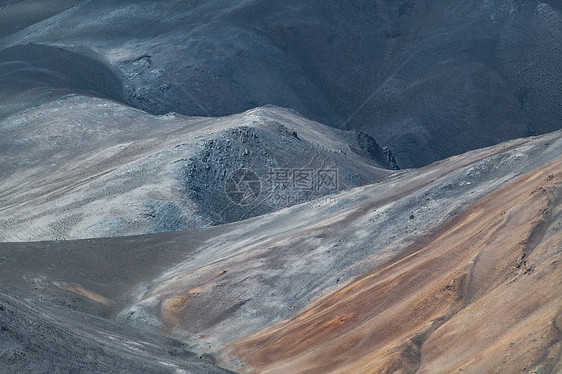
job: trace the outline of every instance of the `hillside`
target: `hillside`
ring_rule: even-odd
[[[365,1],[321,0],[0,0],[0,374],[84,373],[255,374],[337,374],[562,373],[562,0],[387,0]]]
[[[28,308],[42,314],[41,323],[57,330],[62,341],[78,340],[105,346],[116,336],[128,343],[112,353],[126,363],[135,347],[142,347],[146,355],[161,355],[145,342],[156,332],[182,340],[186,350],[237,372],[354,372],[382,372],[390,367],[407,373],[420,372],[519,372],[523,370],[551,373],[560,371],[560,306],[562,295],[559,262],[561,244],[560,199],[562,136],[557,132],[545,136],[522,139],[457,156],[418,170],[407,171],[377,183],[341,192],[332,202],[302,204],[241,222],[187,232],[76,241],[0,244],[0,279],[3,293],[1,319],[5,325],[2,356],[13,368],[32,367],[37,361],[24,359],[34,348],[14,343],[13,328],[22,336],[34,336],[35,332],[10,316],[30,313]],[[51,362],[67,356],[55,350],[52,340],[38,351],[47,353],[39,359]],[[94,317],[103,333],[92,336],[89,331],[71,328]],[[72,367],[80,365],[93,372],[93,357],[78,355],[67,363]],[[72,315],[69,321],[52,315]],[[137,329],[145,330],[141,338]]]
[[[74,239],[131,235],[184,230],[233,222],[267,213],[302,202],[320,199],[329,194],[378,180],[392,174],[384,150],[367,134],[337,130],[305,119],[292,111],[273,107],[259,108],[237,115],[220,118],[185,117],[177,114],[155,116],[103,99],[77,95],[66,95],[0,120],[0,162],[2,166],[0,173],[0,241],[28,241]],[[249,170],[257,179],[256,197],[249,201],[242,201],[228,194],[228,180],[240,170]],[[276,189],[276,180],[270,173],[277,171],[307,170],[310,182],[299,188],[288,186],[284,189]],[[323,170],[333,171],[337,180],[330,188],[321,188],[317,174]]]
[[[399,165],[405,168],[422,166],[446,157],[514,138],[560,130],[562,71],[562,21],[560,1],[513,0],[498,2],[483,0],[434,2],[409,0],[364,2],[238,0],[186,1],[49,1],[49,5],[36,6],[36,1],[11,1],[2,7],[2,24],[9,25],[0,29],[0,81],[18,77],[11,69],[24,65],[43,65],[42,84],[93,90],[154,114],[176,113],[208,117],[234,114],[268,104],[294,109],[306,117],[338,128],[363,130],[394,152]],[[91,74],[100,63],[107,67],[96,77],[111,83],[92,88]],[[60,67],[68,65],[69,57],[74,65],[62,75],[83,72],[83,77],[60,77]]]

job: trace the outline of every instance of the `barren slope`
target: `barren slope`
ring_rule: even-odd
[[[383,178],[393,172],[382,167],[386,164],[385,152],[366,134],[337,130],[305,119],[292,111],[274,107],[260,108],[229,117],[217,118],[186,117],[174,114],[154,116],[105,99],[72,94],[57,98],[0,119],[0,241],[53,240],[116,236],[183,230],[231,222],[255,216]],[[272,199],[272,169],[337,170],[338,183],[332,190],[311,188],[301,191],[287,191],[287,199]],[[257,199],[243,204],[231,199],[225,191],[227,178],[241,168],[252,171],[261,182]]]
[[[0,84],[14,66],[37,65],[48,68],[40,73],[52,76],[59,68],[44,64],[62,53],[53,48],[36,60],[37,50],[48,51],[46,46],[64,48],[66,54],[74,56],[74,68],[90,72],[92,66],[104,64],[114,73],[97,75],[101,81],[117,73],[116,85],[121,88],[120,98],[133,106],[155,114],[164,114],[173,111],[188,115],[221,116],[237,113],[268,104],[294,109],[308,118],[337,127],[364,129],[382,144],[391,147],[402,167],[417,167],[465,151],[495,144],[501,141],[560,129],[562,69],[562,21],[560,0],[516,0],[497,1],[479,0],[457,0],[435,1],[389,0],[343,3],[339,0],[278,1],[264,0],[161,1],[93,0],[78,2],[71,9],[72,1],[55,0],[48,6],[36,1],[9,1],[0,11]],[[79,76],[71,81],[63,77],[64,86],[90,86]],[[13,53],[13,47],[22,52],[8,61],[1,56]],[[57,86],[51,78],[40,86]],[[13,86],[1,88],[8,98]],[[64,66],[68,60],[58,60]]]
[[[407,171],[374,184],[339,193],[333,201],[302,204],[241,222],[193,231],[132,237],[59,242],[0,243],[0,277],[3,293],[26,297],[37,308],[72,308],[73,319],[86,321],[91,314],[119,322],[127,335],[139,328],[172,336],[184,342],[190,351],[219,357],[219,365],[241,372],[275,372],[378,371],[402,368],[404,372],[498,371],[505,372],[536,369],[550,374],[560,370],[560,307],[562,294],[559,264],[561,243],[560,200],[562,134],[558,132],[539,137],[523,139],[457,156],[418,170]],[[104,328],[111,332],[117,327],[108,322]],[[1,361],[14,351],[8,348]]]
[[[562,158],[519,178],[476,202],[463,212],[361,278],[327,295],[295,317],[269,327],[234,344],[236,354],[259,373],[395,373],[447,373],[530,372],[555,373],[562,369],[562,271],[560,267],[562,246]]]
[[[15,295],[6,295],[0,292],[0,373],[5,374],[38,373],[120,373],[158,373],[177,374],[181,373],[210,374],[226,374],[231,372],[214,366],[212,356],[200,356],[190,351],[186,345],[175,340],[122,326],[101,318],[73,311],[66,306],[58,306],[29,296]]]

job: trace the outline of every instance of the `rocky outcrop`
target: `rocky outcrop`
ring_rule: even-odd
[[[356,130],[352,132],[355,136],[356,147],[355,150],[360,153],[364,154],[374,159],[378,163],[386,168],[393,170],[399,170],[399,168],[392,152],[389,147],[381,147],[372,136],[363,131]]]

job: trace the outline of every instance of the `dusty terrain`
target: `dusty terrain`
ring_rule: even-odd
[[[469,208],[428,235],[414,242],[401,253],[344,287],[326,295],[295,317],[274,325],[245,338],[235,344],[235,353],[259,372],[297,373],[312,372],[366,373],[385,372],[447,373],[456,372],[556,372],[561,370],[562,274],[559,263],[562,246],[562,217],[561,204],[562,161],[560,159],[521,177],[472,204]]]
[[[213,365],[213,358],[209,356],[201,356],[189,351],[184,343],[142,331],[137,331],[87,314],[75,312],[64,306],[59,306],[20,295],[10,295],[0,294],[0,372],[4,374],[37,373],[163,373],[175,374],[182,373],[209,374],[230,373]]]
[[[559,263],[562,236],[560,226],[561,132],[540,137],[523,139],[457,156],[418,170],[406,171],[382,181],[337,194],[335,202],[302,204],[241,222],[193,231],[133,237],[74,241],[0,244],[0,274],[4,294],[22,296],[38,311],[60,308],[85,321],[94,316],[107,320],[102,325],[109,335],[118,325],[123,334],[137,334],[138,329],[167,335],[182,341],[186,349],[237,372],[386,372],[401,368],[405,372],[517,372],[523,369],[551,374],[560,371],[560,307],[562,300]],[[25,347],[7,344],[1,359],[27,351]],[[41,357],[48,362],[62,354],[50,350]],[[119,351],[118,356],[128,360],[130,351]],[[47,320],[55,327],[66,322]],[[73,330],[83,340],[93,339]]]
[[[560,0],[419,0],[342,1],[338,0],[145,0],[0,0],[0,374],[41,373],[475,373],[562,373],[562,90],[562,4]]]
[[[307,200],[381,179],[393,173],[387,166],[384,151],[368,135],[334,129],[308,120],[289,110],[271,107],[259,108],[237,115],[220,118],[199,118],[177,115],[153,116],[108,100],[76,95],[68,95],[0,120],[0,161],[2,165],[0,172],[0,241],[56,240],[129,235],[183,230],[232,222],[270,212]],[[334,191],[311,189],[292,193],[293,200],[271,200],[273,185],[270,175],[271,170],[281,169],[337,170],[338,182]],[[257,200],[242,206],[231,200],[225,192],[226,179],[240,168],[251,170],[260,178],[262,188]]]

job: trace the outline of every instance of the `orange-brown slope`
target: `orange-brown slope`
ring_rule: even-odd
[[[561,355],[562,303],[562,272],[560,268],[562,241],[562,211],[561,206],[562,158],[521,177],[477,202],[431,235],[412,245],[397,257],[377,268],[370,274],[321,299],[294,319],[284,321],[240,340],[230,347],[231,351],[257,372],[280,373],[348,373],[531,372],[542,367],[543,373],[557,372],[562,369]]]

